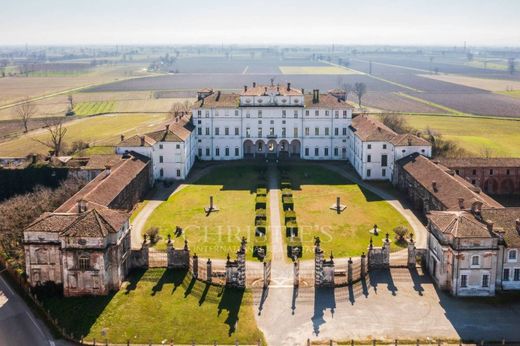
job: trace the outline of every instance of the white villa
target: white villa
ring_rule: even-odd
[[[346,92],[340,89],[333,89],[324,94],[316,89],[306,94],[303,89],[293,88],[289,82],[285,85],[258,85],[254,82],[251,87],[245,86],[240,93],[226,93],[205,89],[198,91],[198,100],[190,114],[179,115],[174,122],[163,130],[122,140],[117,149],[119,155],[130,150],[152,158],[155,179],[186,179],[196,157],[200,160],[234,160],[248,158],[271,158],[275,159],[298,158],[309,160],[348,160],[364,180],[392,180],[394,161],[413,153],[431,156],[431,144],[415,135],[399,135],[381,123],[364,116],[352,117],[353,107],[346,102]]]

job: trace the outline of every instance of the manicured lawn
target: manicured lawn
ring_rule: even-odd
[[[165,340],[169,344],[172,339],[177,344],[211,344],[215,341],[220,344],[234,344],[236,339],[242,344],[255,344],[259,339],[263,341],[263,335],[256,325],[252,303],[253,299],[249,291],[218,288],[193,279],[188,273],[157,268],[135,272],[129,279],[128,285],[116,293],[103,297],[59,298],[55,296],[44,299],[44,304],[66,329],[77,337],[84,336],[88,342],[95,338],[98,343],[104,342],[106,338],[110,343],[126,344],[127,340],[131,342],[144,344],[150,342],[158,344]]]
[[[490,119],[475,117],[426,116],[413,115],[406,118],[410,126],[422,130],[428,127],[437,131],[442,134],[444,138],[450,139],[456,142],[473,155],[481,155],[485,149],[490,149],[493,156],[520,156],[520,141],[518,140],[520,131],[520,121],[516,120],[500,119]]]
[[[393,241],[395,237],[392,230],[399,225],[403,225],[412,230],[406,220],[389,204],[375,195],[335,173],[317,165],[289,165],[288,174],[292,184],[294,205],[299,231],[303,246],[303,259],[313,258],[313,247],[314,237],[319,236],[321,240],[321,247],[328,256],[332,250],[335,257],[359,256],[362,252],[366,252],[371,235],[369,231],[376,223],[382,232],[377,236],[373,236],[374,246],[381,246],[385,233],[389,231],[392,242],[391,249],[396,250],[401,249]],[[346,210],[339,214],[328,208],[336,202],[337,195],[341,198],[341,203],[347,205]]]
[[[63,126],[68,128],[63,141],[69,145],[76,140],[82,140],[92,145],[109,146],[117,144],[120,140],[120,135],[124,133],[127,137],[138,133],[142,133],[152,131],[163,124],[169,117],[165,114],[122,114],[120,115],[105,115],[85,118],[68,122]],[[49,137],[49,133],[44,129],[40,130],[32,131],[17,138],[6,142],[0,143],[0,156],[23,156],[33,153],[48,153],[49,148],[35,140],[47,141]]]
[[[247,163],[242,163],[238,165],[229,165],[214,168],[210,173],[179,191],[158,207],[147,221],[145,231],[151,227],[159,227],[161,239],[156,245],[157,249],[165,250],[167,235],[170,234],[174,240],[174,246],[182,246],[184,239],[188,240],[191,251],[203,257],[220,258],[225,258],[229,252],[233,259],[243,236],[248,239],[247,258],[252,259],[253,238],[255,234],[254,228],[255,214],[255,193],[256,187],[259,182],[259,166]],[[209,205],[209,197],[214,196],[214,204],[219,208],[219,212],[214,212],[209,215],[205,213],[204,208]],[[183,228],[184,232],[180,238],[175,238],[174,233],[176,226]],[[268,238],[271,232],[267,231]]]

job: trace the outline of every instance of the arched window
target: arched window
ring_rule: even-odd
[[[517,258],[517,250],[513,250],[513,249],[508,251],[508,260],[512,262],[516,262]]]

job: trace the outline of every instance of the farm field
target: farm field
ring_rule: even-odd
[[[279,66],[279,68],[283,74],[290,75],[302,74],[313,75],[327,75],[334,74],[332,75],[353,74],[359,74],[359,72],[350,69],[337,66]]]
[[[130,135],[138,133],[147,132],[159,127],[168,119],[168,115],[164,114],[120,114],[116,115],[106,115],[84,118],[64,124],[67,129],[64,141],[70,145],[73,141],[82,140],[91,144],[99,145],[112,146],[118,143],[121,134]],[[15,139],[0,143],[0,156],[23,156],[33,153],[47,154],[49,149],[44,145],[34,140],[37,139],[44,141],[48,138],[48,134],[45,129],[39,129],[20,136]]]
[[[176,247],[183,246],[184,239],[188,240],[191,251],[203,257],[224,259],[229,254],[235,253],[240,245],[240,241],[243,236],[248,239],[247,252],[247,259],[253,259],[253,248],[255,232],[255,191],[257,186],[260,166],[253,164],[247,164],[243,163],[214,168],[209,174],[190,184],[173,195],[156,209],[147,221],[144,229],[147,230],[152,227],[158,227],[161,239],[154,246],[160,250],[166,250],[166,237],[170,234]],[[214,196],[214,203],[220,210],[209,215],[204,212],[204,208],[209,205],[210,196]],[[183,228],[184,232],[181,238],[174,238],[176,226]],[[267,239],[270,240],[270,230],[267,230]],[[270,251],[268,246],[268,256]]]
[[[489,91],[497,91],[520,90],[520,80],[518,81],[499,79],[479,78],[457,75],[419,75],[422,77],[429,78],[446,82],[463,85],[469,87],[483,89]]]
[[[170,344],[171,339],[177,344],[189,344],[193,343],[209,345],[214,343],[232,345],[237,339],[242,346],[256,344],[259,340],[265,345],[263,334],[257,327],[254,314],[252,293],[248,291],[225,288],[209,285],[195,279],[186,272],[157,268],[133,272],[118,292],[103,296],[68,298],[56,296],[43,297],[44,305],[67,331],[73,333],[77,338],[84,336],[86,341],[91,342],[95,339],[104,344],[105,340],[112,344],[126,344],[129,339],[134,344]],[[204,328],[195,328],[200,324]]]
[[[487,149],[491,150],[492,156],[513,157],[520,157],[520,141],[518,140],[520,131],[520,121],[503,119],[490,119],[475,117],[445,116],[429,116],[411,115],[406,117],[409,125],[417,129],[423,129],[430,128],[442,134],[444,138],[453,140],[470,153],[476,155],[481,155]]]
[[[113,111],[116,105],[115,101],[94,101],[90,102],[82,102],[78,104],[74,105],[74,111],[77,116],[82,116],[96,114],[109,113]]]
[[[375,245],[379,247],[387,231],[392,241],[391,249],[394,251],[402,248],[395,243],[394,227],[401,225],[411,228],[403,216],[384,200],[337,174],[318,165],[308,164],[300,164],[296,165],[289,165],[287,169],[292,186],[294,203],[299,233],[303,246],[303,259],[314,259],[313,246],[314,237],[320,236],[322,248],[328,255],[331,251],[335,257],[341,257],[358,256],[367,249],[371,236]],[[347,205],[345,211],[339,214],[329,208],[336,200],[338,195],[343,203]],[[369,232],[373,227],[376,223],[381,231],[377,237]]]
[[[365,106],[378,109],[385,111],[405,113],[446,113],[446,111],[440,108],[430,105],[421,102],[413,99],[402,96],[397,93],[379,92],[368,92],[364,97],[362,103]],[[355,102],[355,97],[351,96],[350,100]]]
[[[0,106],[23,100],[26,97],[38,97],[46,95],[50,95],[72,89],[78,88],[110,82],[123,78],[135,77],[143,75],[143,72],[135,71],[139,68],[131,65],[127,65],[110,67],[102,66],[89,73],[82,74],[77,76],[28,77],[10,77],[0,78],[0,96],[1,94]]]

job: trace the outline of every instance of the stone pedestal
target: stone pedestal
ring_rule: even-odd
[[[412,267],[411,268],[416,266],[416,250],[415,243],[412,237],[410,237],[410,239],[408,242],[408,262],[407,260],[408,267]]]
[[[294,263],[293,272],[293,279],[294,277],[293,284],[296,287],[300,286],[299,285],[299,261],[295,261]]]
[[[206,281],[209,283],[213,282],[212,281],[212,264],[211,259],[208,259],[207,264],[206,273],[207,271],[207,276]]]
[[[351,258],[350,257],[347,263],[347,279],[348,283],[352,283],[353,281],[353,262]]]
[[[192,270],[193,276],[196,280],[198,277],[198,257],[195,253],[192,259]]]

